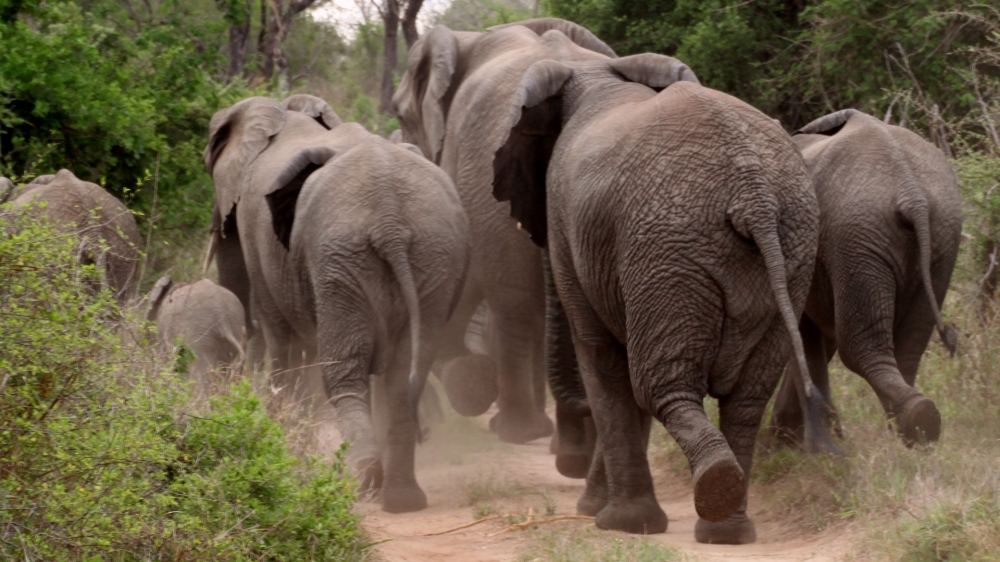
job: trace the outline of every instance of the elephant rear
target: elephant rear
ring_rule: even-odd
[[[45,208],[38,211],[60,229],[78,233],[85,243],[81,253],[81,261],[85,264],[95,264],[100,266],[105,280],[120,303],[126,302],[131,294],[138,257],[140,237],[134,217],[125,205],[98,185],[80,180],[68,170],[63,169],[53,176],[46,176],[44,180],[33,182],[14,201],[14,207],[26,207],[45,202]]]

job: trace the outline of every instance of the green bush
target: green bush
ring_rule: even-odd
[[[92,266],[81,267],[74,262],[77,237],[59,234],[50,225],[0,210],[0,222],[7,234],[0,236],[0,458],[0,558],[42,560],[355,560],[363,557],[366,546],[352,508],[355,491],[340,453],[332,462],[297,458],[288,451],[281,426],[266,416],[265,406],[244,381],[200,411],[191,411],[188,388],[142,336],[144,329],[119,308],[109,293],[85,289],[99,276]]]

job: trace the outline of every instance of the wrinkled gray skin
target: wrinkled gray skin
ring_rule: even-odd
[[[651,416],[662,422],[689,460],[693,474],[697,541],[740,544],[755,541],[756,533],[746,514],[746,490],[759,423],[792,349],[804,364],[797,324],[808,290],[817,244],[818,210],[805,166],[787,135],[769,118],[733,97],[699,86],[691,70],[674,58],[648,54],[621,58],[576,62],[541,61],[519,71],[519,93],[502,114],[510,134],[495,151],[494,196],[510,201],[513,214],[540,244],[547,240],[553,282],[568,325],[597,433],[597,446],[577,512],[596,516],[597,527],[636,533],[664,533],[668,521],[656,500],[646,455]],[[719,399],[720,427],[713,426],[702,407],[706,395]],[[555,30],[541,36],[556,49],[580,49]],[[822,424],[812,420],[810,439],[833,443]],[[819,397],[812,385],[800,378],[803,394]]]
[[[213,116],[205,161],[216,183],[218,209],[227,214],[235,207],[235,233],[224,233],[237,239],[258,318],[279,369],[298,369],[304,350],[307,364],[319,364],[328,401],[335,408],[340,432],[352,444],[350,460],[364,489],[381,489],[383,509],[396,513],[426,508],[426,498],[415,479],[413,463],[416,432],[415,411],[444,326],[459,297],[468,264],[468,220],[448,176],[414,151],[371,134],[356,124],[339,124],[332,112],[320,111],[324,124],[289,103],[309,98],[329,109],[318,97],[296,96],[282,104],[266,98],[249,98]],[[369,378],[372,374],[384,376],[389,424],[385,450],[381,452],[371,423]]]
[[[835,351],[847,367],[864,378],[873,387],[888,416],[895,418],[900,435],[906,443],[938,440],[942,421],[933,402],[913,388],[920,360],[936,325],[947,348],[954,354],[958,334],[941,320],[940,311],[958,253],[962,224],[961,197],[951,165],[938,149],[915,134],[854,110],[844,110],[813,121],[792,137],[809,167],[820,206],[820,240],[815,273],[801,327],[811,378],[827,399],[827,419],[836,424],[827,366]],[[802,409],[794,392],[786,382],[779,393],[771,425],[780,438],[797,443],[801,441]],[[797,376],[795,363],[789,365],[790,376]]]
[[[231,292],[208,279],[204,279],[191,283],[173,283],[169,276],[164,276],[155,284],[148,297],[150,308],[146,318],[156,323],[158,337],[162,346],[172,350],[179,339],[195,354],[195,360],[190,366],[189,373],[196,383],[198,395],[204,395],[209,372],[234,365],[243,358],[243,340],[245,328],[244,309],[238,298]]]
[[[579,25],[557,19],[538,19],[494,28],[485,33],[453,32],[442,25],[432,28],[410,49],[407,70],[393,99],[394,109],[400,119],[403,140],[419,145],[426,156],[439,164],[455,182],[472,227],[472,264],[462,299],[447,331],[439,363],[436,367],[454,408],[464,415],[482,415],[496,398],[499,412],[489,424],[503,442],[523,443],[552,433],[552,423],[544,412],[544,294],[540,252],[511,218],[507,206],[498,204],[490,195],[492,179],[492,154],[506,133],[507,125],[497,118],[510,103],[519,83],[519,72],[542,59],[573,60],[615,55],[611,49]],[[483,299],[489,304],[498,336],[496,350],[488,356],[470,351],[463,343],[467,325]],[[539,36],[549,29],[560,29],[585,49],[555,50]]]
[[[80,261],[85,264],[96,264],[103,273],[103,282],[107,284],[120,304],[125,303],[131,295],[137,261],[140,237],[134,217],[123,203],[96,184],[79,180],[70,170],[62,169],[56,175],[41,176],[26,186],[13,200],[14,209],[46,203],[45,208],[39,210],[41,215],[49,218],[58,228],[76,232],[81,236]],[[102,241],[107,244],[107,251],[102,250]]]

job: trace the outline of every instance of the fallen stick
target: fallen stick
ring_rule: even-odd
[[[506,515],[492,515],[477,520],[470,523],[446,530],[442,531],[418,535],[425,537],[441,535],[446,534],[468,528],[484,522],[501,518],[508,516]]]
[[[562,515],[535,520],[531,520],[512,525],[496,533],[487,535],[487,538],[494,537],[512,531],[524,529],[535,525],[547,523],[564,520],[573,520],[594,521],[596,517],[573,515]]]

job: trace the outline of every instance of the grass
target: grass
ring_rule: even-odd
[[[539,529],[531,532],[532,542],[522,553],[518,561],[526,562],[670,562],[690,560],[689,556],[674,548],[658,544],[645,538],[601,531],[591,525],[583,528],[575,526],[568,530]]]

